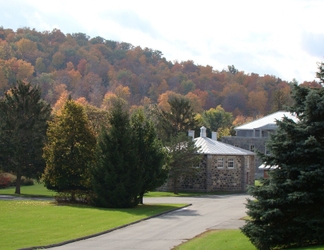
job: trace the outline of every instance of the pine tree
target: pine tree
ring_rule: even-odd
[[[59,192],[70,194],[70,199],[75,202],[76,194],[85,193],[91,188],[90,181],[89,166],[94,159],[94,155],[96,140],[94,133],[89,124],[85,113],[83,107],[72,100],[67,100],[62,110],[56,114],[53,121],[49,123],[49,127],[47,132],[48,142],[44,148],[44,154],[43,156],[46,162],[46,168],[43,177],[43,179],[47,188]]]
[[[294,104],[289,110],[299,118],[298,122],[285,118],[281,121],[277,121],[278,129],[271,137],[268,147],[271,151],[271,155],[267,156],[263,155],[263,159],[266,164],[278,167],[270,171],[270,179],[261,181],[261,186],[251,187],[249,192],[256,200],[247,200],[248,215],[252,218],[242,229],[243,233],[248,236],[253,244],[259,249],[272,249],[276,247],[292,247],[324,243],[324,152],[324,88],[314,89],[294,85],[292,93]]]
[[[168,101],[171,109],[167,111],[162,109],[157,109],[157,126],[159,130],[160,137],[165,141],[169,141],[173,137],[177,136],[181,132],[187,133],[187,131],[196,127],[198,122],[195,119],[195,114],[188,98],[182,97],[171,97]]]
[[[200,150],[195,144],[191,137],[187,136],[185,133],[179,133],[175,138],[174,136],[168,144],[167,142],[167,148],[169,152],[170,159],[168,164],[169,172],[169,176],[172,181],[173,192],[178,195],[178,187],[180,179],[182,178],[195,176],[198,172],[197,166],[198,166],[202,159],[203,155],[196,153]]]
[[[19,80],[5,95],[0,101],[0,166],[6,171],[12,172],[17,176],[15,193],[20,194],[21,176],[32,178],[39,178],[45,168],[45,164],[42,158],[42,150],[46,137],[47,120],[49,119],[51,111],[50,106],[45,101],[41,99],[41,91],[39,87],[33,87],[30,83],[26,84]]]
[[[155,189],[163,184],[166,179],[167,175],[167,171],[165,167],[166,153],[164,148],[161,142],[157,138],[157,134],[154,127],[153,123],[146,118],[142,110],[138,110],[131,116],[131,122],[132,132],[134,136],[135,147],[137,151],[138,161],[138,167],[141,172],[141,180],[140,199],[139,203],[143,204],[143,198],[144,194]]]
[[[109,119],[110,127],[106,130],[102,130],[99,136],[96,154],[96,164],[91,168],[92,176],[92,184],[94,193],[94,197],[93,201],[96,206],[122,208],[134,207],[138,204],[141,185],[141,173],[138,167],[137,150],[135,147],[134,140],[130,125],[129,114],[124,108],[122,103],[117,101],[114,104],[110,112]]]

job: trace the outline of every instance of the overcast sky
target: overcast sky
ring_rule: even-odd
[[[0,0],[0,27],[14,29],[25,27],[34,28],[38,31],[51,31],[55,28],[59,29],[64,33],[85,33],[91,37],[100,36],[108,40],[130,43],[135,46],[145,47],[161,51],[166,59],[170,61],[182,61],[193,60],[195,64],[212,66],[214,70],[227,69],[227,65],[234,65],[237,69],[246,73],[269,74],[290,82],[294,78],[300,83],[314,80],[318,62],[324,61],[324,37],[323,20],[324,0],[271,0],[267,1],[259,0],[166,0],[162,1],[150,0],[92,0],[88,1],[80,0],[57,0],[53,1],[41,0]]]

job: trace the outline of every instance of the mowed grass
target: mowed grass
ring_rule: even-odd
[[[0,249],[16,249],[37,246],[42,246],[57,243],[90,235],[105,231],[167,211],[184,206],[179,204],[140,205],[135,208],[129,209],[112,209],[96,208],[88,206],[76,205],[57,205],[53,202],[45,201],[21,200],[10,201],[2,200],[0,203],[0,220],[1,224],[0,231],[1,238],[0,243]]]
[[[241,231],[237,229],[238,230],[214,230],[208,231],[172,249],[175,250],[227,250],[231,249],[240,250],[256,250],[255,246],[248,239]],[[296,248],[289,248],[289,250],[320,250],[324,250],[324,246],[308,246],[310,247]]]
[[[47,197],[54,197],[56,194],[56,192],[49,190],[41,183],[36,183],[35,185],[29,186],[21,186],[21,195],[19,196],[29,196],[34,197],[32,196]],[[218,195],[225,194],[229,194],[229,192],[216,192],[210,193],[188,192],[179,192],[179,194],[175,194],[172,192],[157,192],[153,191],[155,192],[149,192],[145,194],[145,197],[186,197],[199,196],[208,194],[209,195],[213,194]],[[18,196],[14,193],[15,191],[15,187],[11,187],[4,189],[0,189],[0,194],[5,195],[14,195]]]
[[[256,249],[244,234],[241,233],[240,230],[211,230],[199,235],[192,239],[174,248],[174,250],[227,250],[231,249],[244,250],[256,250]]]
[[[54,197],[56,194],[56,192],[49,190],[45,187],[44,188],[44,184],[38,183],[34,184],[36,185],[26,186],[21,186],[21,195],[19,196],[29,196],[50,197]],[[8,187],[10,188],[0,189],[0,194],[5,195],[14,195],[18,196],[15,193],[15,187]]]

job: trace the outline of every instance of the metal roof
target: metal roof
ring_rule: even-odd
[[[276,120],[282,120],[284,116],[293,120],[297,123],[298,119],[296,116],[289,112],[281,111],[279,111],[264,117],[251,122],[234,128],[236,129],[234,130],[247,130],[262,129],[260,128],[267,129],[275,129],[277,128],[276,124]]]
[[[257,168],[267,170],[273,169],[277,169],[278,167],[278,165],[272,165],[274,166],[268,165],[263,164],[261,165]]]
[[[198,152],[202,154],[219,155],[254,155],[254,153],[250,151],[230,145],[219,141],[213,140],[211,138],[205,137],[198,137],[194,139],[196,147],[201,147],[199,151]]]

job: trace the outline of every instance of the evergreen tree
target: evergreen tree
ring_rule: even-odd
[[[165,141],[169,141],[173,137],[177,136],[181,132],[187,133],[187,131],[196,127],[198,122],[195,119],[195,114],[188,98],[174,96],[169,99],[168,102],[170,106],[170,110],[167,111],[162,109],[157,109],[157,126],[159,130],[160,137]]]
[[[91,168],[92,176],[92,183],[94,194],[93,202],[96,206],[105,207],[113,207],[124,208],[138,206],[141,183],[141,173],[138,167],[137,150],[134,143],[134,140],[130,125],[129,114],[124,108],[122,103],[118,101],[114,103],[109,115],[109,119],[110,127],[106,130],[102,130],[99,136],[96,153],[96,164]]]
[[[49,123],[49,127],[47,132],[48,142],[44,148],[44,154],[43,156],[46,162],[46,168],[43,177],[43,179],[47,188],[59,192],[71,194],[71,199],[73,202],[76,198],[76,194],[84,193],[90,189],[90,184],[89,165],[94,159],[94,155],[96,140],[94,133],[91,128],[83,108],[81,105],[76,103],[72,100],[67,100],[62,110],[57,114],[55,116],[53,121]]]
[[[270,171],[270,178],[261,181],[261,186],[250,187],[249,193],[257,200],[247,200],[248,215],[252,218],[242,229],[243,233],[248,236],[253,244],[259,249],[268,249],[316,244],[324,244],[324,238],[324,133],[324,88],[314,89],[294,85],[292,93],[294,104],[289,110],[299,118],[298,122],[285,118],[281,121],[277,121],[278,129],[271,137],[268,147],[271,151],[271,155],[267,156],[263,155],[263,159],[267,165],[278,167]]]
[[[155,189],[163,184],[166,179],[167,175],[167,171],[164,166],[166,158],[166,153],[161,142],[157,138],[157,134],[154,127],[153,123],[146,118],[144,114],[143,110],[138,110],[131,116],[131,124],[132,130],[134,137],[135,147],[137,151],[138,161],[138,167],[141,172],[141,176],[140,203],[143,204],[143,198],[144,194]]]
[[[197,166],[198,166],[202,159],[203,155],[197,154],[199,148],[195,146],[195,142],[188,136],[184,133],[179,133],[175,138],[174,136],[168,144],[167,142],[167,148],[169,152],[170,158],[168,165],[169,171],[169,177],[172,182],[173,192],[178,195],[178,185],[181,178],[191,177],[195,176],[198,172]]]
[[[51,110],[49,105],[41,99],[41,91],[39,87],[32,87],[30,83],[26,84],[22,81],[18,81],[5,95],[0,101],[0,166],[6,171],[12,172],[17,176],[15,193],[20,194],[21,176],[32,178],[39,178],[44,170],[45,164],[42,158],[42,150],[46,137],[47,120],[49,119]]]

